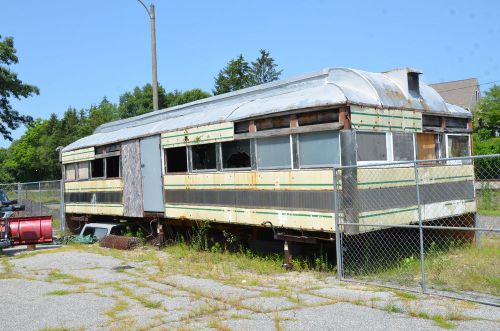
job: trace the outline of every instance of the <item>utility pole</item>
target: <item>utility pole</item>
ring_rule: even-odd
[[[148,9],[142,0],[138,0],[146,10],[150,18],[151,26],[151,40],[152,62],[152,77],[153,99],[153,110],[155,111],[159,109],[158,100],[158,93],[157,70],[156,47],[156,42],[155,19],[155,11],[153,2],[150,4],[150,8]]]

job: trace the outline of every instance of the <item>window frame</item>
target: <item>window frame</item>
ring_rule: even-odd
[[[386,139],[386,153],[387,157],[386,160],[366,161],[358,161],[357,138],[356,141],[356,159],[357,165],[371,165],[369,164],[378,165],[383,165],[387,163],[398,162],[406,162],[401,164],[393,164],[389,166],[394,167],[399,166],[404,167],[416,160],[416,133],[412,132],[396,131],[397,132],[376,131],[372,131],[356,130],[356,136],[358,132],[379,133],[385,133]],[[413,156],[413,160],[407,161],[394,161],[394,140],[393,133],[403,133],[408,134],[412,136]]]
[[[184,174],[188,174],[192,171],[190,171],[189,156],[189,146],[177,146],[179,147],[162,148],[163,158],[162,156],[162,160],[163,168],[162,166],[163,171],[163,175],[169,175]],[[168,154],[167,150],[169,149],[180,148],[182,147],[186,148],[185,149],[186,163],[186,171],[182,172],[171,172],[167,171],[168,162]]]
[[[299,170],[306,169],[315,169],[328,168],[332,168],[336,166],[340,166],[342,163],[341,139],[341,136],[339,131],[333,131],[329,130],[331,131],[316,131],[304,133],[297,134],[297,139],[295,149],[296,147],[297,159],[297,168],[294,168]],[[300,161],[300,136],[304,134],[315,133],[320,133],[322,132],[333,133],[337,133],[338,137],[338,145],[339,159],[339,163],[337,164],[333,164],[313,165],[307,165],[303,166]]]
[[[471,157],[472,153],[471,139],[471,135],[469,134],[452,133],[449,133],[445,134],[445,152],[446,158],[453,158],[453,157],[449,155],[449,136],[466,136],[468,139],[467,146],[468,144],[468,155],[463,157]],[[465,159],[461,160],[449,160],[445,162],[448,164],[471,164]]]
[[[236,140],[231,140],[223,142],[217,143],[217,148],[216,152],[218,155],[217,154],[217,159],[220,163],[220,168],[221,169],[217,168],[218,171],[225,172],[229,172],[248,171],[253,170],[252,163],[252,145],[254,142],[250,139],[240,139]],[[223,149],[222,145],[226,142],[235,142],[237,141],[247,141],[248,143],[249,149],[250,163],[250,167],[230,168],[225,168],[224,165],[224,160]]]
[[[195,173],[204,173],[215,172],[219,171],[218,166],[219,152],[219,148],[217,143],[209,143],[207,144],[200,144],[192,145],[188,146],[188,172]],[[209,144],[213,144],[215,148],[215,168],[205,169],[194,169],[192,147],[203,145],[211,145]]]
[[[255,170],[258,171],[263,171],[284,170],[294,170],[294,164],[293,159],[294,161],[293,152],[293,143],[292,134],[287,134],[285,135],[279,135],[259,138],[255,139],[255,158],[256,166]],[[289,166],[282,166],[260,167],[259,165],[259,160],[258,149],[259,140],[267,139],[272,138],[284,137],[284,136],[288,137],[289,144],[290,162]]]

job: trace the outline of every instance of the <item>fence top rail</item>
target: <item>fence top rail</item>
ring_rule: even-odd
[[[58,183],[62,180],[60,179],[56,180],[50,180],[44,181],[26,182],[22,182],[4,183],[0,183],[0,185],[4,186],[7,185],[17,185],[22,184],[20,185],[31,184],[35,184],[42,183],[40,184],[47,183]]]
[[[333,169],[335,170],[339,170],[353,168],[363,168],[384,167],[394,165],[399,165],[418,166],[418,164],[427,164],[435,162],[450,161],[454,161],[469,160],[480,159],[499,158],[500,154],[492,154],[488,155],[479,155],[460,157],[446,158],[442,158],[423,160],[400,161],[386,162],[376,162],[372,163],[343,166],[334,166]]]

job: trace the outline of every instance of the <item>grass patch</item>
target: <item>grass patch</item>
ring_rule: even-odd
[[[395,291],[394,293],[397,297],[402,299],[405,300],[417,300],[418,298],[419,297],[415,294],[409,292]]]
[[[46,295],[61,296],[74,294],[83,293],[85,292],[86,288],[82,286],[77,290],[56,290],[46,293]]]
[[[219,322],[217,321],[210,321],[207,326],[210,328],[212,328],[221,331],[230,331],[231,329],[229,327],[225,326]]]
[[[134,293],[132,289],[122,286],[114,284],[113,283],[113,287],[117,290],[120,291],[123,295],[133,300],[140,302],[143,306],[147,308],[156,309],[161,308],[162,304],[161,301],[155,301],[149,300],[143,297],[144,296],[137,295]]]
[[[436,288],[447,290],[469,291],[492,294],[496,296],[500,296],[500,259],[500,236],[485,235],[481,236],[481,247],[465,242],[461,244],[451,241],[436,249],[437,244],[431,244],[426,251],[424,268],[425,268],[427,283]],[[402,259],[393,266],[373,273],[365,273],[364,279],[370,280],[385,281],[407,286],[415,285],[420,281],[421,263],[419,257],[410,256]],[[395,293],[400,297],[412,300],[419,297],[408,294]]]
[[[383,308],[383,310],[392,313],[403,313],[403,310],[399,307],[393,303],[392,302],[388,302]]]
[[[453,329],[457,326],[448,320],[446,316],[440,315],[432,315],[430,319],[438,326],[445,329]]]
[[[56,281],[60,281],[65,284],[72,285],[76,285],[84,283],[90,283],[94,282],[92,280],[87,278],[83,278],[67,274],[61,273],[57,271],[51,271],[47,277],[47,281],[52,282]]]
[[[250,319],[250,317],[246,315],[240,314],[231,314],[229,318],[232,319]]]

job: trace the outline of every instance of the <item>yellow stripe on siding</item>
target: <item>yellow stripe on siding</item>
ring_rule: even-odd
[[[123,184],[121,179],[104,179],[100,180],[77,181],[69,182],[65,182],[64,187],[65,185],[65,192],[87,192],[102,191],[111,192],[118,191],[123,191]]]
[[[181,130],[164,133],[161,136],[161,143],[163,148],[175,147],[191,145],[202,144],[233,140],[234,138],[234,122],[225,122],[216,124],[200,126]]]
[[[380,109],[356,106],[351,106],[351,123],[353,128],[361,130],[380,131],[420,132],[422,132],[422,113],[416,111],[391,109]]]
[[[292,170],[290,171],[269,171],[257,172],[253,171],[241,172],[200,173],[192,174],[164,175],[164,189],[237,189],[270,190],[333,190],[333,170]]]
[[[203,220],[217,222],[236,224],[256,225],[260,225],[264,222],[270,221],[273,225],[288,228],[310,230],[333,232],[335,227],[335,220],[334,213],[325,213],[306,211],[289,211],[266,209],[250,209],[227,207],[206,206],[192,205],[185,205],[165,204],[165,217],[170,218],[182,219]]]
[[[95,158],[95,151],[93,146],[89,148],[78,149],[76,150],[62,153],[62,163],[64,164],[78,162],[92,160]]]
[[[65,203],[65,212],[68,213],[86,214],[105,215],[113,215],[122,216],[124,213],[124,206],[120,204],[95,204],[73,203]]]

